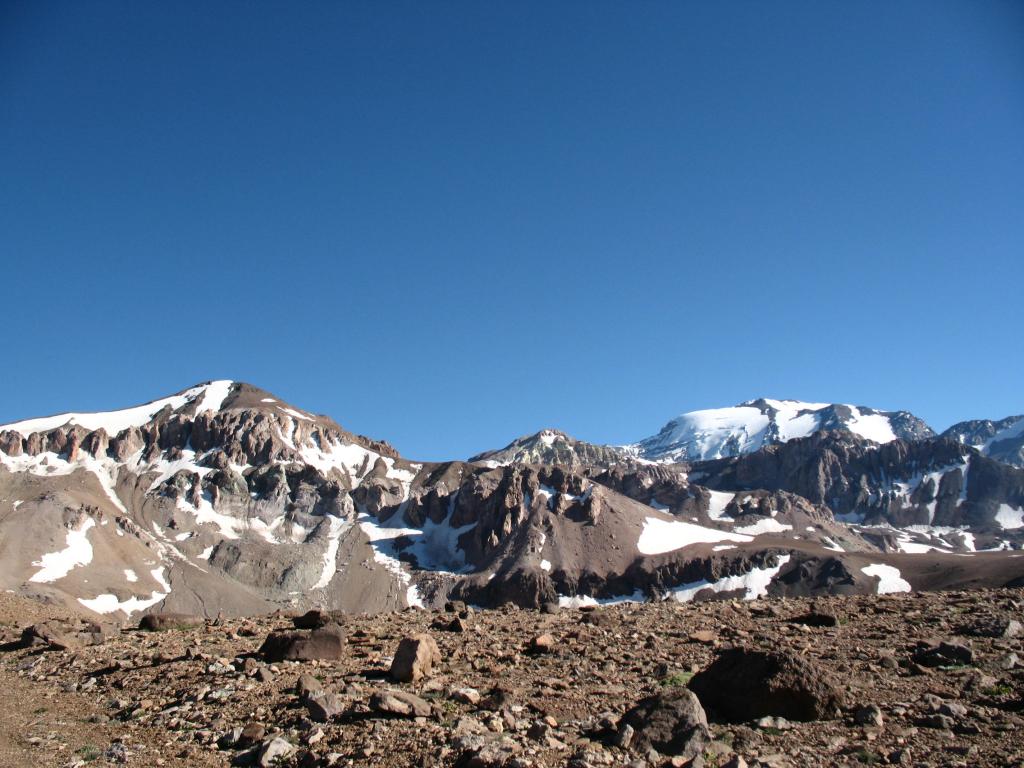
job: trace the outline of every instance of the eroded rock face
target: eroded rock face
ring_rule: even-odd
[[[832,718],[843,703],[843,695],[840,687],[826,671],[812,662],[791,652],[781,651],[774,652],[733,648],[722,651],[711,665],[693,677],[689,686],[713,718],[731,722],[745,722],[767,716],[774,716],[797,721],[809,721]]]
[[[642,754],[652,748],[663,754],[691,759],[701,754],[711,740],[707,719],[698,697],[692,691],[678,686],[660,694],[642,700],[628,711],[620,721],[618,735],[619,744]]]

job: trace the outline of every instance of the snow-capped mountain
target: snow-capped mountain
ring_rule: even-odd
[[[1000,461],[1024,468],[1024,415],[1016,415],[998,421],[984,420],[974,420],[957,423],[944,432],[940,436],[974,447],[984,454]]]
[[[905,411],[880,411],[862,406],[767,399],[747,401],[735,407],[701,410],[685,413],[670,421],[655,435],[626,448],[640,458],[655,461],[699,461],[751,453],[766,446],[808,436],[819,430],[846,431],[881,444],[897,439],[926,439],[936,434],[923,421]]]
[[[932,431],[909,414],[833,405],[762,401],[690,415],[682,435],[666,428],[665,455],[581,442],[554,430],[545,430],[467,462],[413,463],[384,442],[349,433],[328,417],[307,412],[249,384],[217,380],[135,407],[103,413],[72,412],[0,425],[0,588],[123,621],[147,610],[244,613],[324,607],[352,611],[377,611],[434,605],[454,597],[482,605],[653,599],[875,591],[878,566],[895,569],[916,589],[1005,584],[1024,575],[1020,560],[997,551],[1024,545],[1024,472],[954,440],[930,439]],[[734,457],[672,463],[673,451]]]

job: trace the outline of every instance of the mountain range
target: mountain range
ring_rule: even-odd
[[[1024,584],[1024,417],[959,423],[939,435],[911,413],[848,405],[760,399],[727,408],[696,411],[672,419],[655,435],[624,446],[595,446],[550,428],[463,461],[415,462],[402,457],[389,443],[350,433],[326,416],[310,413],[249,384],[214,380],[137,407],[102,413],[65,413],[0,426],[0,589],[120,619],[155,610],[240,614],[323,607],[360,613],[438,605],[455,598],[486,607],[510,602],[525,606],[644,600],[860,593]]]

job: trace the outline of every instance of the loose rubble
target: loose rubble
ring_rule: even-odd
[[[636,604],[580,609],[420,610],[374,615],[284,615],[192,621],[156,616],[139,628],[91,625],[54,608],[0,594],[0,684],[16,704],[0,714],[0,766],[302,766],[359,766],[521,768],[596,768],[600,766],[721,768],[835,765],[1024,765],[1024,669],[1012,659],[1024,658],[1024,590],[1007,590],[774,600]]]

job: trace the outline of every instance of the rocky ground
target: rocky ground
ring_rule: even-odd
[[[451,611],[312,617],[305,623],[326,627],[296,630],[287,615],[192,623],[186,616],[155,624],[158,631],[92,626],[53,607],[0,595],[0,765],[223,766],[233,764],[324,766],[585,766],[1024,765],[1024,590],[1001,590],[831,598],[629,605],[592,609],[471,611],[454,604]]]

